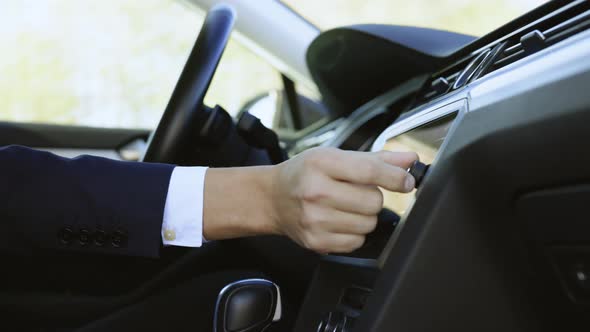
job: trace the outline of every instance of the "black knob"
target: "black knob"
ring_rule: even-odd
[[[430,165],[427,165],[419,161],[415,161],[408,170],[409,173],[414,177],[415,181],[415,186],[417,189],[420,185]]]
[[[215,323],[214,332],[260,332],[264,331],[274,322],[280,320],[282,313],[282,308],[280,291],[277,285],[270,281],[263,279],[246,279],[231,283],[222,289],[218,297],[214,317]]]

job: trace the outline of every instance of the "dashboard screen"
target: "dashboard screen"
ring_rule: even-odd
[[[426,164],[431,164],[434,160],[456,116],[456,112],[433,121],[420,126],[407,132],[391,138],[386,141],[383,147],[384,150],[393,151],[414,151],[419,155],[420,161]],[[384,191],[384,207],[393,211],[400,216],[405,214],[414,197],[416,190],[408,194],[403,194]]]

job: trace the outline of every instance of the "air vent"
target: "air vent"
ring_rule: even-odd
[[[482,77],[489,73],[537,52],[565,39],[590,28],[590,1],[580,0],[571,3],[548,15],[517,30],[445,68],[434,74],[424,87],[420,97],[416,99],[416,104],[422,104],[462,87],[469,83]]]
[[[507,48],[495,62],[492,70],[498,69],[539,51],[567,38],[587,29],[590,27],[590,10],[587,10],[565,21],[545,29],[541,27],[520,35],[510,38],[509,42],[511,46]]]
[[[439,72],[432,75],[431,80],[427,84],[422,95],[423,96],[420,101],[425,101],[430,100],[436,97],[444,94],[450,91],[455,84],[459,76],[472,59],[474,57],[470,57],[455,63]]]

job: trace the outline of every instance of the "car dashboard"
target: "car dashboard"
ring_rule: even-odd
[[[497,38],[431,74],[416,75],[359,107],[355,111],[300,140],[292,149],[292,154],[317,145],[363,151],[398,150],[417,151],[422,161],[431,165],[420,187],[408,195],[384,193],[386,212],[379,216],[379,226],[359,251],[344,255],[325,255],[317,268],[298,317],[295,331],[561,331],[578,330],[590,324],[590,230],[586,208],[590,199],[590,156],[588,152],[590,113],[590,11],[588,2],[576,1]]]

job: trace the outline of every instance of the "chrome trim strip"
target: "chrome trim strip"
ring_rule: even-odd
[[[423,112],[417,113],[409,117],[402,121],[393,124],[380,134],[372,145],[371,150],[373,152],[382,150],[386,142],[390,139],[429,122],[431,122],[442,117],[455,112],[459,113],[466,112],[468,108],[466,99],[463,98],[452,102],[446,105]]]
[[[483,49],[488,48],[493,46],[497,43],[505,41],[529,28],[534,26],[548,19],[566,11],[572,8],[582,4],[588,0],[578,0],[562,7],[534,21],[521,27],[497,40],[492,42],[471,53],[473,54],[478,52]]]
[[[520,94],[537,89],[541,87],[561,81],[580,74],[590,72],[590,30],[587,30],[557,43],[554,45],[499,69],[467,85],[468,90],[470,111],[476,111],[490,105]]]

